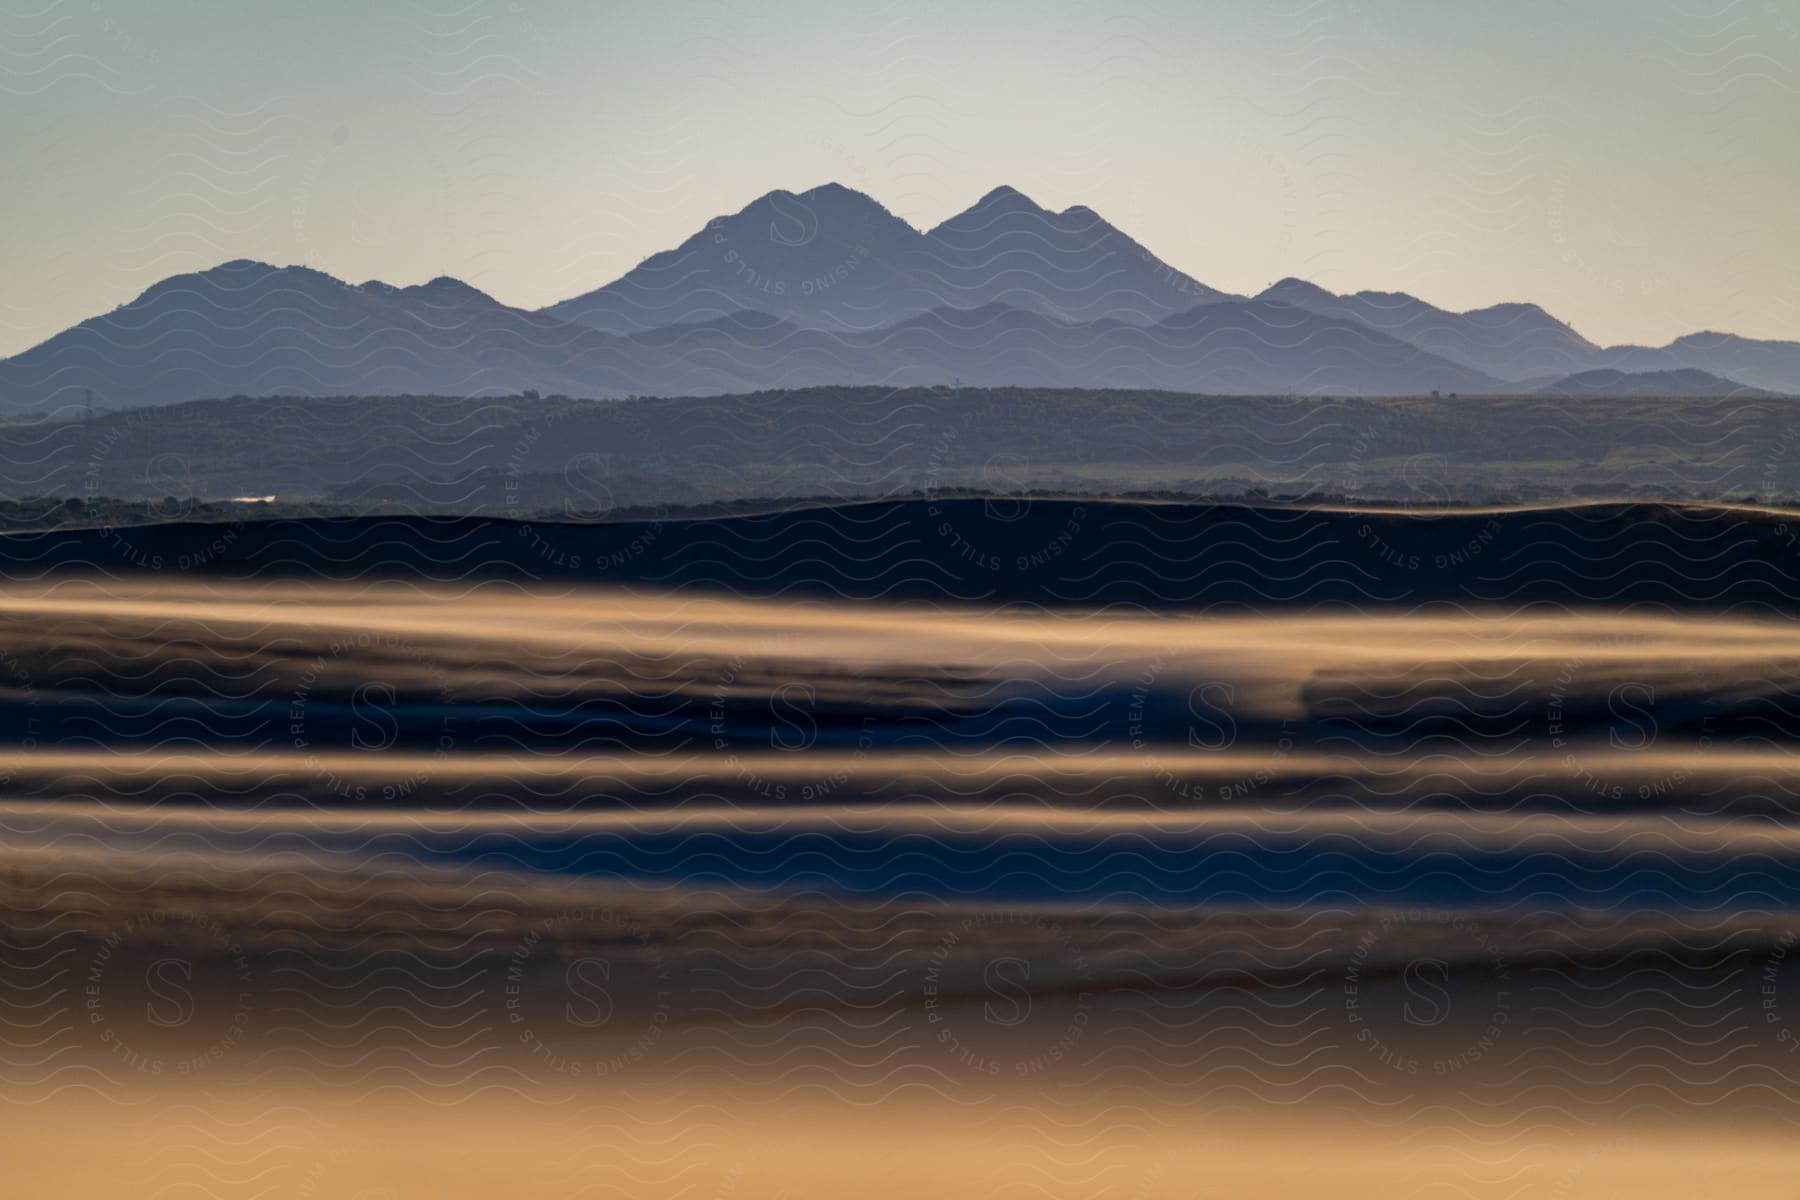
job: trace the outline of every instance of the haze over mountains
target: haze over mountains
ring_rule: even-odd
[[[1484,394],[1583,391],[1587,371],[1678,373],[1636,381],[1605,377],[1596,392],[1651,394],[1703,372],[1718,379],[1705,394],[1741,387],[1800,393],[1800,345],[1701,332],[1660,347],[1598,347],[1533,303],[1508,303],[1457,314],[1401,293],[1336,294],[1291,278],[1252,298],[1226,294],[1176,270],[1084,206],[1053,213],[1005,186],[927,232],[914,229],[867,196],[833,183],[801,193],[771,192],[603,287],[534,312],[511,307],[447,276],[413,287],[347,282],[315,270],[238,260],[157,283],[137,299],[0,363],[0,413],[132,407],[238,394],[506,394],[529,390],[578,396],[683,395],[837,384],[1151,388],[1218,394]]]

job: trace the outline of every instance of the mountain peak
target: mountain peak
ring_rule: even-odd
[[[1072,320],[1109,318],[1149,325],[1170,314],[1226,296],[1171,267],[1084,205],[1053,213],[1010,184],[993,187],[973,205],[922,232],[862,192],[832,180],[801,191],[773,190],[730,214],[717,216],[678,246],[649,257],[612,283],[539,310],[550,317],[622,335],[707,320],[738,310],[766,311],[803,328],[864,331],[939,307],[972,308],[997,300]]]
[[[760,243],[766,241],[789,247],[804,246],[821,233],[851,245],[911,239],[919,236],[918,231],[896,216],[875,198],[836,182],[825,182],[801,192],[779,189],[763,194],[731,214],[716,217],[675,252],[675,257],[697,247],[720,244],[719,234],[736,242],[742,254],[745,241]]]
[[[1017,205],[1034,208],[1040,207],[1020,190],[1003,184],[992,189],[978,200],[977,208],[997,204]]]
[[[440,307],[473,303],[488,305],[498,304],[489,295],[463,281],[447,275],[440,275],[424,283],[404,288],[388,293],[419,300],[429,305]]]
[[[928,236],[938,236],[966,226],[977,225],[985,227],[996,219],[1013,216],[1023,216],[1051,222],[1058,214],[1044,208],[1022,192],[1008,185],[1002,185],[992,189],[967,208],[947,218],[928,231]],[[1091,215],[1091,210],[1080,210]]]
[[[796,202],[849,215],[869,213],[892,217],[888,209],[872,196],[837,182],[829,181],[799,192],[783,189],[775,189],[760,196],[743,206],[735,215],[740,216],[753,215],[771,206],[779,208]]]
[[[297,265],[279,266],[253,259],[241,258],[227,261],[205,269],[169,276],[149,286],[128,307],[161,301],[168,297],[191,293],[213,296],[245,296],[260,293],[271,288],[289,288],[312,294],[324,294],[334,288],[348,286],[333,277],[312,268]]]
[[[1365,289],[1355,293],[1352,298],[1374,308],[1389,311],[1397,317],[1404,317],[1408,314],[1423,314],[1445,312],[1409,293],[1403,292]]]
[[[978,214],[987,219],[999,216],[1024,216],[1049,221],[1061,216],[1078,215],[1076,209],[1070,209],[1060,214],[1043,206],[1021,191],[1008,185],[1001,185],[992,189],[965,212],[969,214]],[[1092,217],[1092,210],[1082,209]]]
[[[214,266],[169,277],[154,286],[159,287],[177,281],[193,281],[205,284],[235,288],[268,281],[335,279],[316,269],[300,265],[279,266],[268,262],[246,258],[237,258],[220,263]]]
[[[1257,295],[1254,299],[1272,303],[1282,303],[1302,307],[1317,303],[1327,303],[1338,298],[1327,290],[1312,282],[1289,276],[1278,281]]]
[[[268,279],[326,281],[341,285],[343,281],[316,268],[298,264],[280,266],[259,260],[240,258],[227,261],[212,267],[173,278],[191,278],[240,284],[246,280],[259,281]]]
[[[1733,339],[1737,336],[1714,330],[1701,330],[1678,337],[1669,344],[1671,348],[1712,347]]]
[[[829,181],[797,194],[799,198],[810,200],[824,200],[841,199],[854,200],[874,204],[879,203],[867,194],[834,181]]]

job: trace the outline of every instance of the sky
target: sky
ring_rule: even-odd
[[[1655,343],[1704,328],[1800,340],[1800,0],[1078,0],[560,3],[490,0],[366,4],[323,0],[0,0],[0,137],[9,176],[0,186],[0,356],[129,300],[163,277],[243,257],[406,285],[449,273],[517,306],[536,307],[593,289],[767,191],[835,181],[870,194],[917,227],[933,225],[1004,182],[1053,209],[1086,204],[1179,269],[1212,286],[1246,294],[1293,275],[1338,291],[1406,291],[1451,309],[1531,299],[1601,343]]]

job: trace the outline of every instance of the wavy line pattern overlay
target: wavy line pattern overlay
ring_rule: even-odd
[[[1621,1179],[1722,1138],[1749,1188],[1784,1179],[1793,1108],[1793,955],[1800,876],[1791,755],[1800,667],[1785,513],[1635,505],[1412,514],[1070,500],[927,499],[711,518],[531,524],[498,517],[242,520],[14,534],[4,544],[5,1005],[4,1090],[14,1128],[47,1138],[103,1100],[118,1107],[115,1147],[161,1189],[228,1195],[487,1190],[507,1171],[543,1194],[675,1195],[856,1189],[860,1146],[905,1135],[938,1157],[894,1169],[877,1192],[954,1174],[959,1194],[1241,1194],[1264,1179],[1540,1196]],[[1316,1138],[1322,1157],[1275,1167],[1274,1134]],[[65,1188],[81,1169],[38,1167]]]
[[[1552,62],[1505,100],[1470,78],[1457,133],[1413,146],[1417,99],[1383,69],[1456,8],[1292,0],[1269,6],[1255,87],[1211,127],[1168,131],[1163,153],[1237,164],[1214,200],[1303,278],[1226,289],[1171,264],[1236,248],[1230,222],[1156,251],[1132,236],[1169,203],[1135,178],[1166,72],[1201,98],[1232,85],[1190,68],[1246,7],[1014,5],[966,17],[1030,30],[1031,67],[1086,100],[1032,191],[1107,201],[1048,206],[1009,186],[942,196],[992,149],[967,134],[986,85],[920,33],[926,5],[820,10],[803,32],[847,56],[781,86],[798,113],[706,161],[773,69],[747,50],[807,23],[736,3],[602,12],[483,0],[368,10],[329,105],[275,61],[213,64],[270,78],[243,104],[189,76],[179,19],[116,0],[31,0],[0,12],[0,127],[17,134],[20,211],[88,214],[91,245],[0,230],[24,287],[0,304],[0,834],[0,1197],[190,1200],[630,1200],[1363,1198],[1793,1200],[1800,1164],[1800,342],[1736,336],[1797,311],[1755,220],[1716,220],[1703,252],[1732,303],[1707,325],[1650,248],[1662,209],[1618,190],[1623,141],[1580,153]],[[1794,22],[1762,0],[1657,5],[1627,44],[1680,121],[1707,125],[1716,201],[1754,215],[1781,179],[1766,148],[1797,88]],[[1460,292],[1476,256],[1534,249],[1550,277],[1690,333],[1606,346],[1533,302],[1447,307],[1352,280],[1368,231],[1387,230],[1396,275]],[[572,55],[659,95],[589,121],[606,154],[543,153]],[[828,167],[832,182],[715,197],[735,154]],[[304,60],[305,19],[217,5],[207,21],[277,30]],[[1516,23],[1567,31],[1605,8],[1522,4]],[[101,116],[156,135],[99,159]],[[382,270],[422,243],[443,248],[434,278]],[[402,221],[380,195],[384,165],[420,194]],[[1367,182],[1369,149],[1431,165]],[[623,33],[596,47],[567,34],[585,19]],[[1385,209],[1404,186],[1416,228]],[[142,186],[109,197],[120,163]]]

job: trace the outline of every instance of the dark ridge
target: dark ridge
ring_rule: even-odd
[[[1232,611],[1546,605],[1783,614],[1800,612],[1800,523],[1777,510],[1628,503],[1416,514],[1247,505],[968,498],[886,501],[703,519],[574,524],[463,517],[314,518],[73,530],[0,537],[0,569],[17,581],[64,573],[194,572],[229,579],[297,578],[425,581],[536,580],[720,591],[746,596]]]
[[[1569,375],[1539,389],[1538,394],[1560,396],[1631,397],[1726,397],[1765,399],[1777,395],[1770,391],[1744,385],[1708,372],[1691,368],[1629,372],[1609,369],[1592,370]]]

